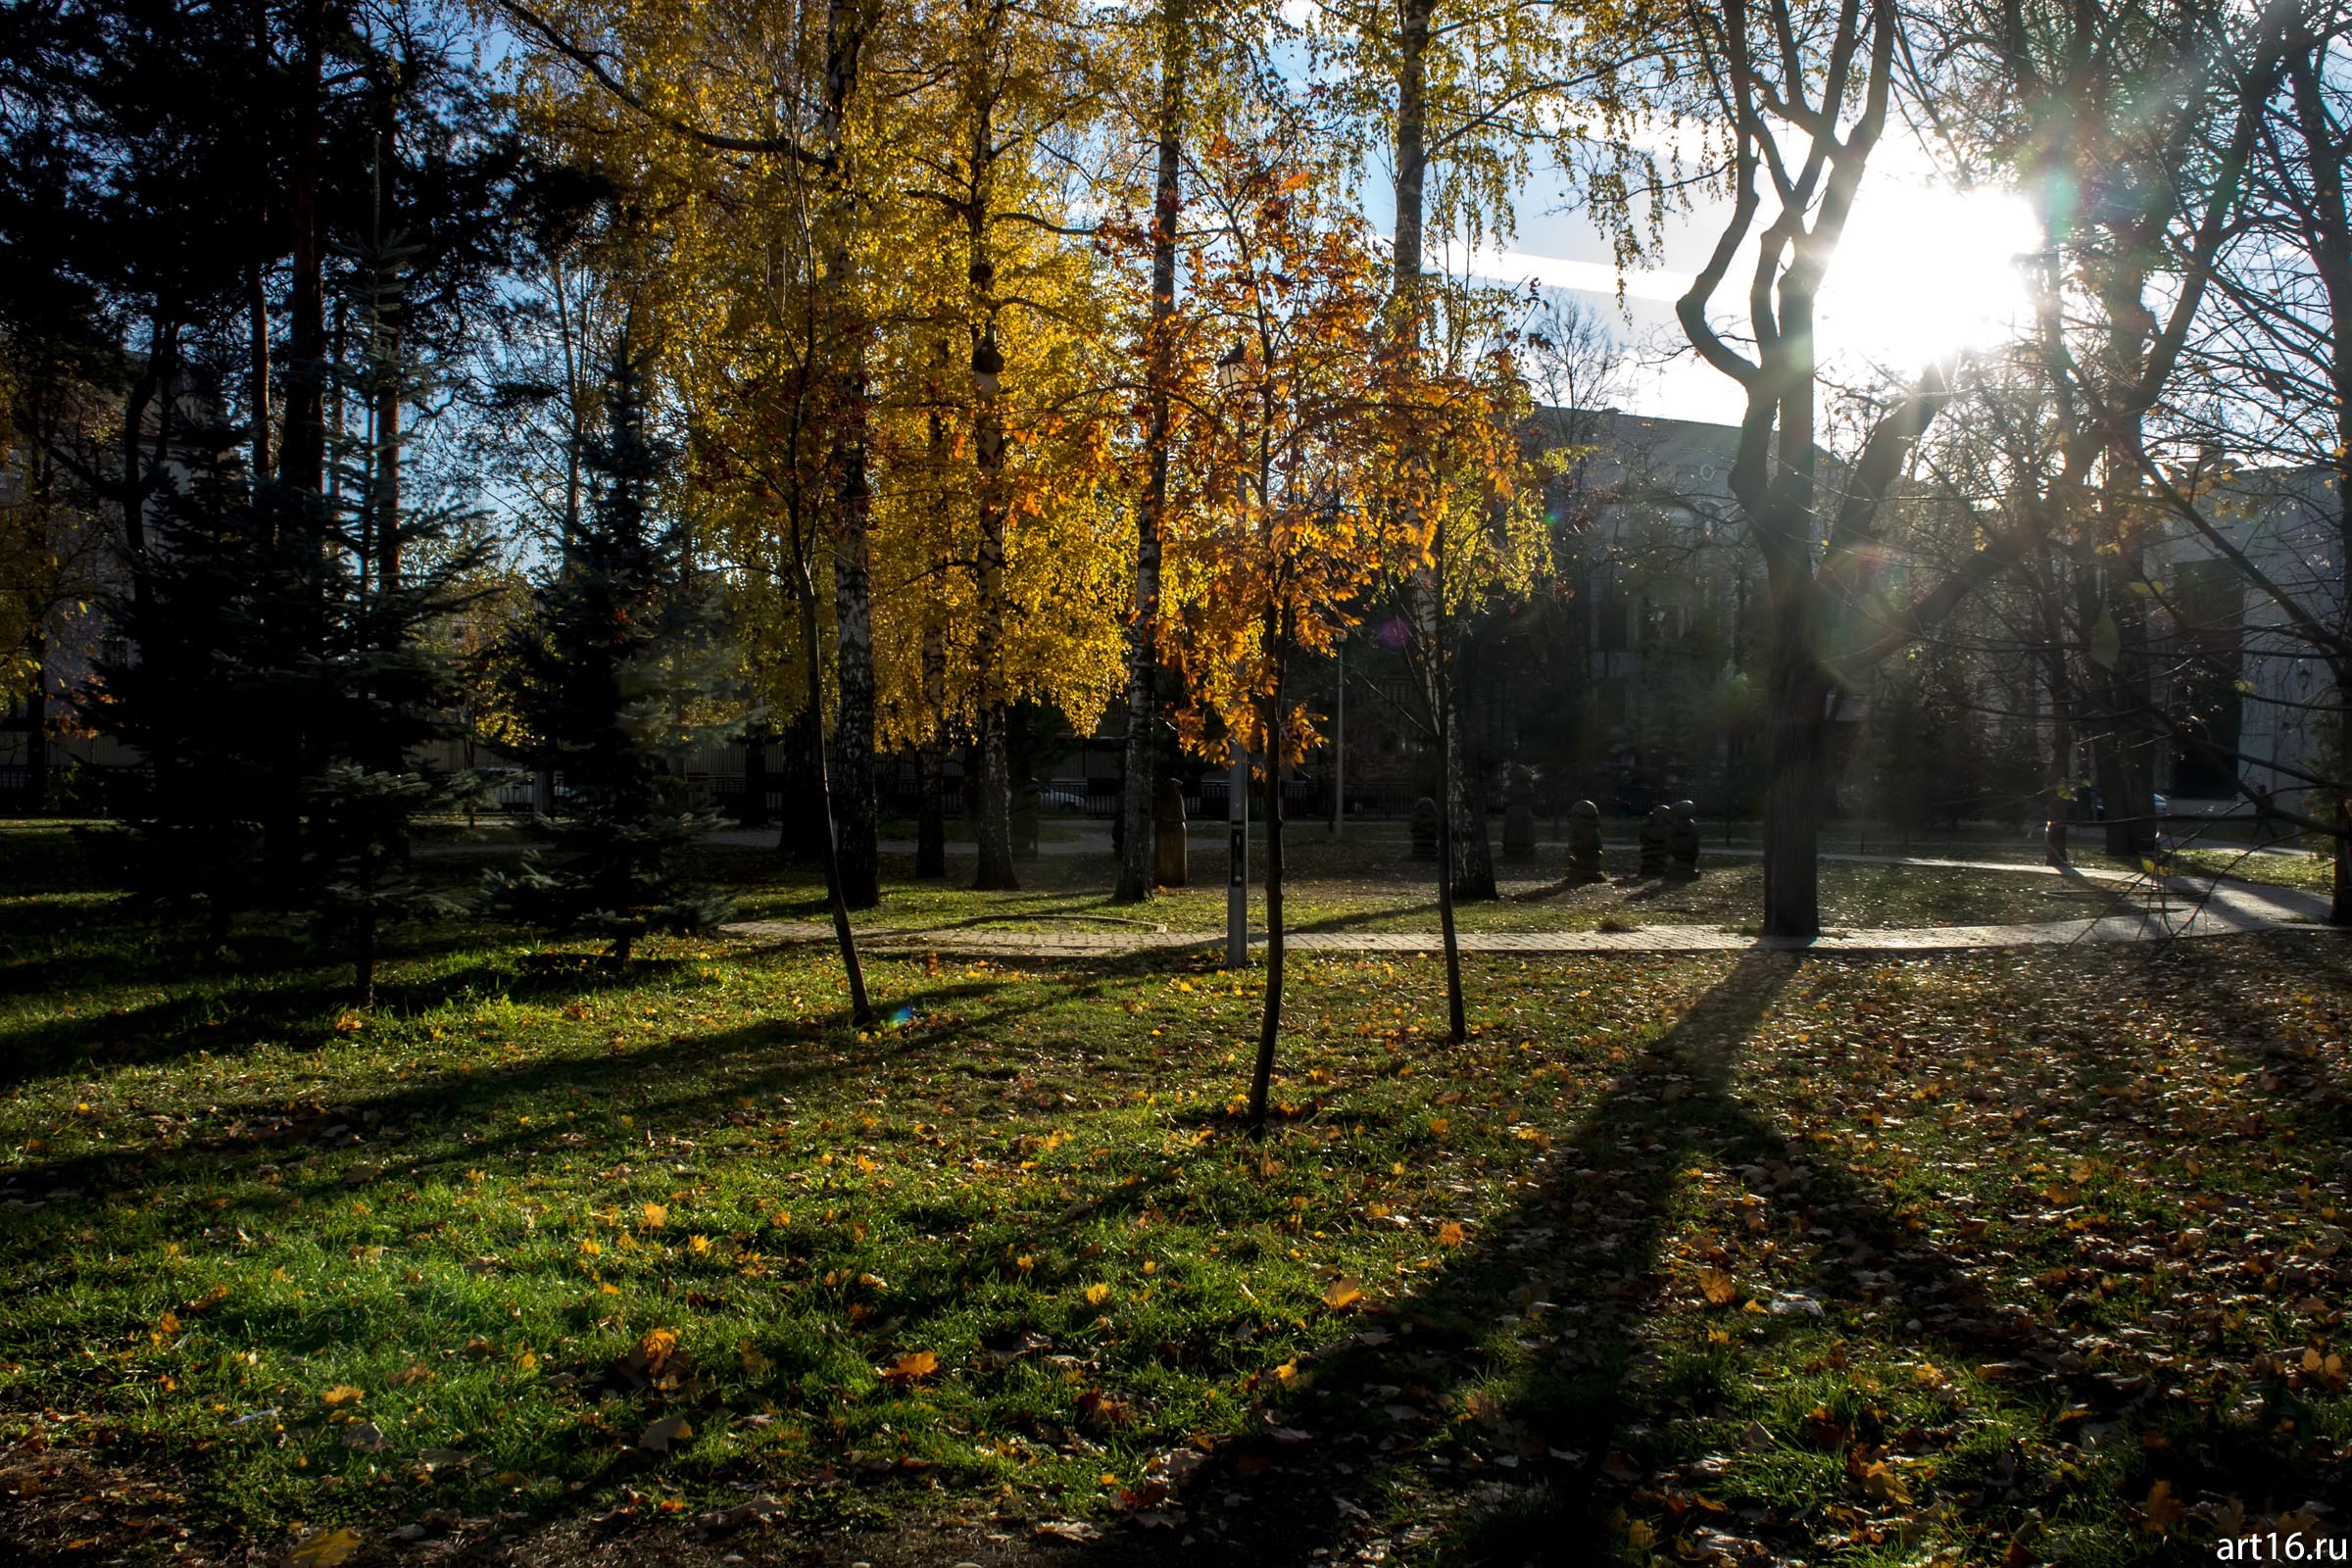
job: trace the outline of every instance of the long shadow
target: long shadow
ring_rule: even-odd
[[[316,1047],[333,1037],[336,1017],[350,1000],[349,971],[313,948],[302,953],[295,970],[256,962],[222,963],[214,974],[219,990],[184,990],[127,1008],[106,1008],[94,998],[89,1010],[50,1014],[28,1025],[0,1029],[0,1090],[70,1069],[95,1070],[167,1062],[201,1050],[218,1056],[237,1054],[265,1042]],[[405,973],[419,959],[466,945],[461,937],[445,937],[399,949],[397,965],[378,983],[377,1011],[388,1014],[423,1011],[470,997],[499,996],[526,1004],[642,985],[677,970],[685,960],[641,957],[624,969],[582,955],[532,955],[509,960],[486,959],[432,974]],[[141,978],[117,971],[112,977],[120,985]],[[157,971],[147,983],[167,984],[165,971]]]
[[[1267,1408],[1269,1436],[1225,1446],[1177,1497],[1215,1545],[1186,1547],[1153,1531],[1118,1530],[1077,1560],[1102,1567],[1223,1560],[1295,1564],[1342,1560],[1372,1535],[1400,1525],[1382,1516],[1386,1494],[1431,1499],[1428,1517],[1405,1521],[1448,1562],[1567,1561],[1563,1549],[1605,1539],[1602,1523],[1626,1478],[1613,1452],[1642,1410],[1643,1390],[1633,1386],[1680,1173],[1695,1159],[1736,1167],[1788,1169],[1789,1186],[1774,1195],[1792,1211],[1814,1299],[1864,1298],[1925,1319],[1917,1341],[1966,1354],[2014,1354],[2045,1330],[1983,1313],[1983,1294],[1957,1263],[1919,1242],[1872,1184],[1803,1149],[1738,1098],[1733,1082],[1740,1052],[1803,957],[1751,951],[1591,1103],[1573,1138],[1550,1154],[1540,1186],[1420,1289],[1390,1302],[1365,1330],[1298,1362],[1306,1390]],[[1500,1395],[1466,1397],[1491,1376],[1481,1339],[1503,1328],[1554,1336],[1553,1361]],[[1494,1465],[1466,1450],[1439,1452],[1463,1418],[1514,1454]],[[1503,1492],[1501,1506],[1460,1506],[1481,1486]]]
[[[1433,901],[1332,915],[1305,921],[1286,921],[1286,935],[1348,931],[1365,926],[1374,922],[1395,919],[1401,916],[1435,914],[1440,906]]]
[[[1038,991],[1024,1003],[986,1007],[931,1029],[918,1023],[896,1032],[887,1043],[851,1045],[828,1017],[777,1018],[597,1056],[565,1052],[469,1071],[400,1081],[374,1094],[337,1099],[332,1105],[290,1106],[280,1098],[219,1102],[207,1114],[220,1130],[173,1148],[116,1149],[19,1164],[7,1172],[11,1190],[36,1197],[56,1191],[94,1191],[134,1182],[150,1193],[220,1185],[240,1167],[267,1164],[300,1151],[324,1152],[320,1134],[332,1125],[377,1129],[353,1155],[383,1165],[388,1176],[416,1173],[453,1162],[486,1168],[504,1158],[529,1158],[555,1132],[548,1125],[521,1127],[514,1112],[558,1092],[588,1098],[623,1096],[647,1125],[703,1125],[723,1115],[740,1097],[790,1093],[812,1082],[874,1070],[950,1038],[996,1029],[1021,1017],[1092,999],[1110,983],[1121,964],[1085,965],[1086,978],[1061,982],[1034,977],[1020,984]],[[1009,990],[1013,981],[960,981],[904,993],[889,1000],[915,1019]],[[463,1135],[444,1156],[413,1146],[443,1140],[460,1127],[495,1130]]]

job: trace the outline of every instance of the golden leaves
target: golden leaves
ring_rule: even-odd
[[[933,1376],[939,1370],[939,1362],[935,1353],[929,1350],[914,1350],[902,1353],[884,1366],[877,1369],[877,1373],[884,1381],[894,1385],[905,1386]]]
[[[675,1332],[667,1328],[659,1327],[649,1331],[638,1343],[629,1357],[631,1365],[653,1377],[659,1377],[677,1354],[678,1341]]]
[[[327,1408],[332,1409],[360,1401],[366,1396],[364,1391],[353,1385],[338,1385],[322,1391],[319,1396],[321,1404]]]
[[[1335,1279],[1326,1287],[1322,1298],[1327,1308],[1335,1312],[1344,1311],[1360,1304],[1365,1298],[1360,1282],[1349,1276],[1342,1275]]]
[[[2165,1535],[2187,1517],[2187,1508],[2173,1494],[2170,1482],[2160,1479],[2153,1483],[2140,1509],[2142,1529],[2151,1534]]]
[[[337,1568],[360,1549],[362,1539],[357,1531],[347,1526],[311,1534],[292,1548],[288,1559],[293,1568]]]
[[[1734,1278],[1723,1270],[1711,1268],[1701,1272],[1698,1278],[1699,1291],[1710,1305],[1727,1306],[1740,1298],[1740,1292]]]

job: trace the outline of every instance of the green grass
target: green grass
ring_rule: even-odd
[[[868,960],[889,1026],[858,1035],[822,954],[667,941],[620,975],[582,951],[490,928],[414,934],[368,1016],[342,1005],[343,974],[293,926],[250,919],[217,958],[92,884],[59,833],[0,832],[0,1054],[1,1542],[21,1559],[172,1555],[170,1518],[205,1552],[346,1525],[372,1543],[408,1523],[466,1539],[610,1522],[647,1562],[670,1559],[660,1520],[772,1496],[790,1538],[947,1525],[921,1562],[1022,1549],[1043,1521],[1104,1529],[1084,1561],[1302,1561],[1313,1547],[1421,1561],[1688,1560],[1731,1539],[1810,1563],[1987,1560],[2201,1561],[2235,1507],[2252,1528],[2352,1490],[2342,1362],[2352,1222],[2352,953],[2326,934],[1896,962],[1752,956],[1465,961],[1475,1038],[1446,1046],[1439,964],[1332,956],[1295,964],[1271,1135],[1253,1145],[1235,1120],[1261,979],[1181,964]],[[802,896],[752,855],[729,860],[740,891],[784,904]]]
[[[2333,882],[2332,857],[2314,853],[2250,853],[2243,848],[2224,847],[2220,848],[2181,850],[2177,858],[2183,869],[2321,893],[2330,892]]]
[[[972,859],[952,852],[945,881],[914,883],[910,858],[885,855],[883,868],[895,891],[883,908],[858,914],[859,924],[888,927],[1114,931],[1132,923],[1207,933],[1225,928],[1227,850],[1196,841],[1189,887],[1165,891],[1146,908],[1113,905],[1108,896],[1108,856],[1046,855],[1017,863],[1023,890],[1016,896],[971,891]],[[1703,856],[1696,879],[1642,878],[1634,850],[1610,850],[1603,856],[1604,882],[1581,885],[1568,880],[1563,851],[1545,851],[1532,862],[1496,861],[1499,900],[1456,902],[1456,925],[1463,931],[1525,932],[1614,929],[1604,921],[1741,927],[1752,925],[1761,902],[1761,864],[1754,857]],[[2122,894],[2116,887],[2075,888],[2036,873],[1828,861],[1821,866],[1823,919],[1830,928],[1856,929],[2055,920],[2103,911]],[[1316,830],[1298,832],[1286,850],[1286,922],[1292,932],[1436,931],[1435,862],[1414,860],[1404,836],[1361,834],[1335,847]],[[734,858],[722,873],[746,878],[741,912],[747,919],[826,920],[822,881],[815,872],[760,864],[747,856]],[[1264,927],[1262,885],[1252,882],[1251,927]],[[1252,844],[1252,876],[1262,877],[1264,845]]]

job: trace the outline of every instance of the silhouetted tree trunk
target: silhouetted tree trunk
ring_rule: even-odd
[[[1137,513],[1138,533],[1133,614],[1129,631],[1127,708],[1119,861],[1113,898],[1125,904],[1148,899],[1153,891],[1156,690],[1156,646],[1160,561],[1160,524],[1166,502],[1169,467],[1169,337],[1174,317],[1177,224],[1181,207],[1181,133],[1189,59],[1187,0],[1164,0],[1160,23],[1160,97],[1152,237],[1152,289],[1147,348],[1150,385],[1146,434],[1147,477]]]

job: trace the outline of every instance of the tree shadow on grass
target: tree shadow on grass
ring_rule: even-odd
[[[380,1166],[384,1179],[403,1179],[454,1164],[489,1169],[503,1160],[524,1162],[544,1154],[563,1130],[545,1121],[518,1123],[551,1096],[626,1101],[648,1135],[666,1129],[708,1131],[743,1099],[790,1095],[813,1082],[878,1070],[920,1052],[1098,996],[1124,965],[1078,965],[1074,975],[956,981],[914,989],[889,1000],[910,1022],[874,1041],[849,1034],[832,1014],[778,1018],[600,1054],[564,1050],[466,1070],[394,1079],[378,1092],[296,1105],[266,1093],[249,1102],[225,1101],[207,1108],[214,1129],[175,1147],[120,1148],[23,1163],[7,1171],[10,1191],[30,1195],[137,1187],[148,1192],[210,1191],[239,1180],[243,1172],[302,1154],[337,1155],[311,1179],[323,1190],[351,1163]],[[1031,993],[1025,1001],[964,1010],[936,1025],[924,1020],[1017,988]]]
[[[1174,1532],[1114,1531],[1080,1560],[1090,1564],[1337,1561],[1390,1530],[1452,1562],[1564,1561],[1561,1551],[1606,1540],[1603,1518],[1643,1466],[1613,1451],[1633,1446],[1658,1380],[1643,1327],[1661,1305],[1660,1257],[1673,1233],[1676,1189],[1692,1162],[1736,1168],[1766,1190],[1795,1252],[1809,1256],[1804,1288],[1782,1298],[1788,1316],[1742,1317],[1725,1304],[1726,1324],[1768,1322],[1797,1333],[1826,1299],[1850,1299],[1925,1320],[1918,1338],[1961,1353],[2012,1355],[2041,1330],[1988,1313],[1980,1291],[1951,1259],[1919,1243],[1870,1180],[1829,1164],[1741,1102],[1734,1082],[1740,1055],[1803,957],[1752,951],[1600,1093],[1523,1200],[1448,1258],[1443,1273],[1368,1314],[1362,1331],[1298,1362],[1304,1392],[1268,1397],[1264,1435],[1223,1446],[1177,1498],[1209,1545],[1167,1540]],[[1548,1342],[1549,1364],[1498,1384],[1484,1342],[1504,1332]]]
[[[285,952],[280,967],[262,960],[223,962],[188,983],[187,971],[154,963],[110,975],[117,985],[178,983],[170,995],[129,1007],[106,1007],[98,997],[89,1010],[56,1011],[15,1028],[0,1028],[0,1089],[70,1070],[98,1071],[168,1062],[197,1052],[229,1056],[268,1043],[314,1049],[336,1036],[337,1022],[351,1003],[350,972],[329,954],[307,946]],[[470,998],[500,998],[529,1004],[657,982],[687,964],[688,960],[642,956],[623,968],[587,955],[553,953],[511,956],[417,973],[421,963],[479,941],[448,935],[401,945],[378,984],[376,1013],[385,1017],[425,1011]]]

